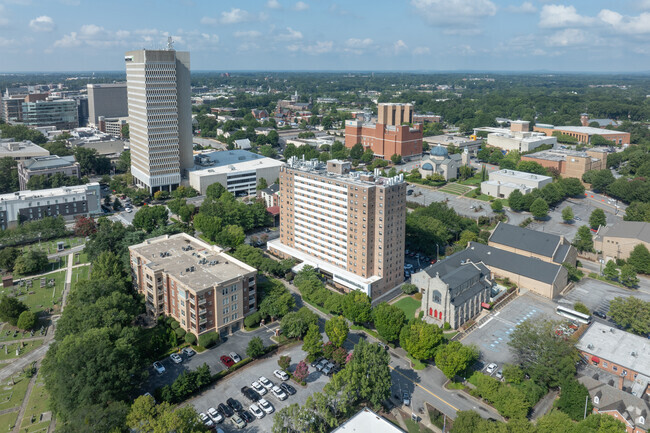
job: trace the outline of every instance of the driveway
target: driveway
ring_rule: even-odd
[[[413,189],[415,194],[407,196],[407,201],[421,204],[427,206],[434,202],[446,202],[449,207],[454,209],[460,215],[475,219],[481,216],[492,216],[494,215],[489,202],[458,196],[415,184],[409,184],[408,189]]]
[[[605,282],[589,278],[584,278],[573,287],[572,290],[559,299],[557,303],[571,308],[577,302],[581,302],[585,305],[592,311],[598,311],[607,314],[611,300],[617,297],[625,297],[634,296],[645,301],[650,302],[650,293],[632,289],[625,289],[617,286],[611,285]]]

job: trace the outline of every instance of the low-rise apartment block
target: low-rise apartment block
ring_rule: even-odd
[[[527,194],[533,190],[542,188],[548,184],[552,183],[552,177],[513,170],[504,169],[496,171],[490,172],[489,176],[489,180],[481,183],[481,192],[490,196],[500,198],[507,198],[514,190],[518,190],[523,194]]]
[[[406,185],[401,174],[392,178],[380,177],[378,169],[374,173],[352,172],[350,163],[332,159],[325,164],[316,160],[302,161],[294,157],[280,171],[280,238],[267,243],[271,252],[282,257],[294,257],[306,264],[317,268],[328,277],[332,284],[345,290],[360,290],[374,298],[385,293],[403,281],[406,204]]]
[[[73,155],[61,157],[57,155],[52,155],[48,156],[36,157],[18,164],[18,168],[19,186],[20,190],[26,190],[28,182],[32,177],[37,175],[50,177],[58,173],[68,176],[80,178],[80,166]]]
[[[170,316],[177,320],[185,331],[197,336],[213,331],[225,336],[242,328],[245,316],[255,311],[257,307],[256,286],[257,270],[223,252],[221,248],[209,244],[184,233],[172,235],[163,235],[129,247],[133,282],[137,291],[145,296],[146,309],[148,314],[153,317],[163,315]]]
[[[607,168],[607,160],[608,150],[605,148],[592,148],[585,151],[579,151],[556,149],[546,150],[526,155],[522,155],[521,161],[534,161],[545,167],[556,171],[564,177],[573,177],[581,180],[585,172],[592,170],[601,170]]]

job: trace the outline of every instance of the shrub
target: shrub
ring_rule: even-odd
[[[414,297],[416,300],[421,301],[422,299],[422,293],[419,292],[415,294]]]
[[[449,322],[444,322],[443,326],[443,330],[448,331],[446,330],[451,330],[451,326]]]
[[[404,294],[410,295],[415,293],[418,292],[418,289],[416,285],[409,283],[407,283],[402,285],[402,290]]]
[[[185,342],[189,344],[195,344],[197,339],[196,340],[196,336],[192,333],[186,333],[185,336]]]
[[[245,317],[244,322],[245,327],[250,328],[251,328],[255,327],[259,325],[262,319],[262,317],[261,312],[257,311]]]
[[[185,330],[181,328],[178,328],[174,330],[175,333],[178,338],[182,338],[186,335],[186,331]]]
[[[170,324],[171,329],[175,330],[179,328],[180,328],[180,323],[173,319],[169,322]]]
[[[199,336],[198,341],[199,345],[205,348],[208,348],[213,346],[220,341],[220,337],[219,334],[213,331],[210,331],[210,332],[203,334]]]
[[[591,314],[590,310],[582,303],[580,302],[576,302],[574,305],[574,310],[581,313],[589,315]]]
[[[254,337],[249,341],[246,352],[247,355],[252,358],[257,358],[265,354],[265,349],[262,340],[258,337]]]
[[[17,322],[17,327],[24,330],[29,330],[33,329],[36,325],[37,321],[37,315],[30,311],[23,311],[20,315]]]

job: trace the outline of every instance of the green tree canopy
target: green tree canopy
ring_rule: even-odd
[[[179,407],[175,407],[166,402],[157,404],[151,396],[140,396],[133,403],[126,419],[126,424],[131,431],[136,431],[140,433],[165,433],[169,432],[186,433],[200,433],[208,431],[200,420],[196,411],[192,405],[188,405]]]
[[[444,345],[440,346],[436,352],[435,357],[436,366],[444,373],[447,378],[452,379],[461,372],[466,371],[469,367],[471,365],[478,360],[479,354],[479,349],[475,346],[463,346],[460,342],[454,341]]]
[[[546,201],[542,198],[536,198],[532,203],[530,207],[530,211],[534,217],[534,218],[539,220],[547,217],[548,215],[549,207]]]
[[[265,351],[264,345],[260,337],[253,337],[249,342],[246,351],[247,356],[253,358],[257,358],[263,355]]]
[[[627,297],[616,297],[610,303],[610,308],[608,314],[613,321],[628,331],[640,335],[648,335],[650,332],[650,303],[633,296]]]
[[[382,302],[374,308],[372,312],[374,325],[381,337],[389,341],[395,341],[399,338],[400,332],[406,320],[406,317],[404,311],[398,307]]]
[[[137,229],[145,230],[148,233],[152,232],[154,229],[162,227],[166,225],[168,220],[168,211],[166,207],[161,205],[155,206],[145,206],[139,209],[134,216],[132,224]]]
[[[593,239],[592,234],[588,226],[582,225],[577,231],[573,244],[580,252],[585,251],[593,251]]]
[[[337,347],[341,347],[347,338],[349,332],[349,328],[347,323],[345,319],[341,316],[336,316],[326,321],[325,326],[325,330],[326,334],[331,342]]]
[[[569,206],[568,206],[563,209],[561,214],[562,218],[566,223],[571,223],[574,219],[574,214],[571,207]]]
[[[638,243],[633,249],[628,258],[627,263],[638,273],[646,274],[650,274],[650,252],[647,247],[642,243]]]
[[[283,317],[281,323],[282,334],[289,338],[302,338],[308,331],[311,325],[317,324],[318,320],[318,316],[306,307],[302,307],[296,312],[290,312]]]
[[[601,226],[605,226],[607,222],[605,214],[603,210],[599,208],[593,210],[590,216],[589,220],[589,224],[592,229],[597,230]]]
[[[437,326],[425,322],[420,319],[415,318],[410,320],[402,329],[400,333],[400,345],[414,358],[418,360],[426,360],[431,359],[434,355],[438,345],[442,343],[443,337],[442,330]]]
[[[322,353],[322,336],[319,329],[318,325],[311,324],[305,336],[304,336],[302,349],[312,358],[314,358]]]
[[[343,306],[344,316],[355,323],[366,323],[371,321],[371,302],[369,297],[363,292],[354,290],[346,294],[343,300]]]
[[[34,329],[37,323],[37,315],[30,311],[23,311],[20,315],[17,322],[16,326],[21,329],[25,330],[29,330]]]
[[[13,326],[16,326],[21,313],[28,311],[28,307],[21,301],[19,299],[12,296],[3,295],[0,299],[0,321],[7,322]]]
[[[28,250],[16,259],[14,265],[14,272],[21,275],[27,275],[37,273],[42,271],[47,267],[49,263],[47,255],[44,251],[36,250]]]

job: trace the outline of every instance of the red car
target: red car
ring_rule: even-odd
[[[235,363],[231,357],[224,355],[220,357],[220,359],[221,363],[227,368],[229,368],[235,364]]]

